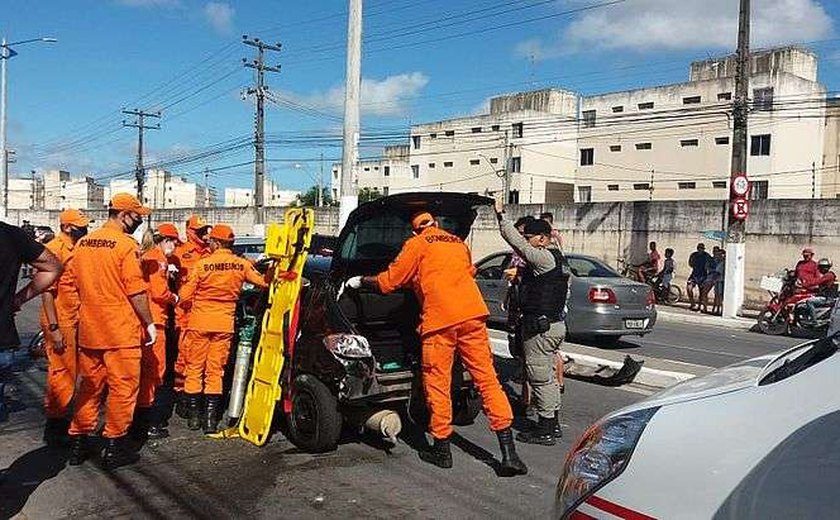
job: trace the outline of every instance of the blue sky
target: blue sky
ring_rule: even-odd
[[[268,104],[267,133],[276,139],[267,149],[269,175],[286,189],[303,189],[311,185],[323,152],[326,172],[341,152],[339,141],[346,23],[345,0],[278,1],[134,0],[3,0],[0,33],[12,41],[42,36],[57,37],[59,43],[22,45],[9,64],[9,146],[18,152],[12,174],[27,174],[32,169],[62,168],[103,178],[127,173],[133,168],[137,131],[121,127],[122,107],[162,111],[161,130],[146,132],[147,162],[194,154],[218,144],[253,134],[253,106],[239,94],[253,81],[252,70],[241,67],[241,58],[252,56],[254,50],[239,43],[243,33],[283,43],[283,52],[270,54],[270,63],[282,64],[282,73],[267,76],[279,105]],[[362,135],[396,138],[409,124],[475,113],[495,94],[553,85],[589,94],[685,80],[690,60],[728,53],[734,48],[737,0],[424,0],[365,0]],[[840,90],[840,2],[811,0],[753,0],[754,46],[805,42],[820,55],[820,78],[830,91]],[[244,163],[253,159],[253,148],[247,147],[169,168],[175,173],[201,180],[204,168],[212,169],[211,184],[218,188],[251,183],[253,166]],[[363,148],[363,154],[377,154],[378,145]]]

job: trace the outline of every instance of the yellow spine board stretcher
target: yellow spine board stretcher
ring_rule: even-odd
[[[258,446],[262,446],[269,438],[275,407],[281,396],[280,376],[283,368],[286,343],[285,334],[301,288],[301,278],[311,239],[314,223],[314,213],[312,209],[291,209],[285,212],[283,224],[269,224],[267,231],[265,254],[275,261],[273,269],[274,274],[269,286],[268,305],[264,315],[258,345],[254,356],[253,367],[245,398],[243,413],[238,425],[238,433],[240,437]],[[236,432],[229,432],[225,437],[234,436]]]

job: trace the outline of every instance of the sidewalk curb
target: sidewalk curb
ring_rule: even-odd
[[[649,368],[643,366],[632,384],[647,387],[657,391],[696,377],[693,373],[669,371]],[[585,367],[596,368],[607,366],[618,370],[624,363],[584,354],[569,352],[561,349],[562,353],[573,362]],[[511,359],[506,340],[491,337],[492,352],[495,356]]]
[[[657,319],[662,321],[721,327],[744,330],[747,331],[756,325],[756,321],[752,319],[739,317],[733,318],[726,318],[715,316],[704,315],[699,313],[693,314],[686,314],[664,310],[660,307],[657,307]]]

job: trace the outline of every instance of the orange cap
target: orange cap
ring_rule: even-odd
[[[231,227],[227,225],[223,224],[215,224],[212,228],[209,234],[209,238],[213,238],[218,240],[227,241],[229,242],[234,241],[235,237],[234,233]]]
[[[109,206],[110,209],[121,211],[131,211],[141,215],[149,215],[152,211],[150,208],[144,207],[136,197],[128,193],[116,193],[111,199]]]
[[[59,218],[60,225],[72,225],[78,227],[86,227],[89,225],[90,221],[82,212],[76,209],[66,209],[60,213]]]
[[[426,227],[434,222],[434,218],[431,213],[423,211],[425,212],[420,212],[414,215],[411,220],[412,229],[416,231]]]
[[[192,230],[196,230],[201,229],[206,227],[210,227],[202,217],[198,215],[193,215],[188,218],[187,224],[187,228]]]
[[[156,232],[159,235],[164,237],[178,240],[180,239],[178,229],[171,223],[162,223],[157,227]]]

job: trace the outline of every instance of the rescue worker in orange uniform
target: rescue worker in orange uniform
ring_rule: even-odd
[[[76,245],[72,268],[80,298],[78,341],[78,388],[75,413],[70,427],[71,449],[69,464],[80,465],[90,454],[89,436],[97,429],[102,398],[106,386],[105,424],[102,434],[106,442],[101,461],[106,470],[135,462],[140,457],[127,446],[126,439],[136,404],[140,382],[141,350],[155,344],[157,332],[149,308],[146,283],[142,275],[138,243],[130,236],[152,210],[142,206],[137,198],[127,193],[116,193],[110,201],[107,221],[102,227],[83,238]]]
[[[163,223],[158,226],[153,236],[155,245],[141,256],[141,263],[144,280],[148,285],[149,306],[156,329],[156,341],[153,346],[142,350],[140,387],[132,430],[139,439],[149,438],[156,439],[164,438],[169,436],[164,412],[156,404],[156,393],[163,384],[166,367],[166,328],[168,313],[179,301],[178,295],[171,291],[168,284],[169,262],[180,240],[177,228],[172,223]]]
[[[474,278],[475,272],[469,249],[460,238],[440,228],[431,213],[422,212],[412,217],[411,224],[414,235],[406,241],[400,253],[387,270],[376,276],[353,277],[345,284],[352,289],[369,288],[387,294],[404,287],[412,287],[422,307],[421,322],[423,385],[431,416],[430,431],[434,440],[433,448],[420,452],[421,459],[442,468],[452,468],[450,441],[452,432],[451,376],[455,353],[459,354],[480,394],[491,429],[497,433],[502,455],[501,474],[508,476],[527,473],[527,468],[517,455],[511,428],[512,410],[495,372],[486,322],[489,313]]]
[[[179,293],[189,278],[190,272],[198,261],[210,255],[211,251],[207,242],[207,237],[211,227],[203,218],[197,215],[191,215],[186,223],[186,232],[187,240],[176,247],[173,264],[178,270],[177,289]],[[175,336],[178,340],[177,358],[174,367],[174,389],[177,403],[176,412],[181,418],[187,418],[187,409],[184,397],[184,377],[186,350],[183,339],[188,319],[187,311],[184,307],[176,306],[175,317]]]
[[[40,316],[40,324],[43,331],[48,364],[45,398],[45,408],[46,422],[43,439],[48,446],[57,446],[66,442],[69,424],[68,411],[75,391],[76,377],[76,338],[79,316],[79,299],[70,265],[76,242],[87,234],[89,220],[80,210],[68,209],[59,214],[60,233],[45,246],[60,260],[65,270],[54,285],[42,295],[42,308]]]
[[[208,235],[212,254],[196,263],[182,292],[179,306],[188,311],[188,319],[182,342],[187,351],[184,389],[188,410],[188,427],[192,430],[202,429],[206,433],[216,433],[220,418],[221,408],[222,380],[233,336],[235,307],[245,281],[261,287],[268,287],[263,277],[249,260],[236,256],[231,250],[235,237],[231,228],[223,224],[216,224]],[[202,393],[205,401],[204,417],[199,414]]]

